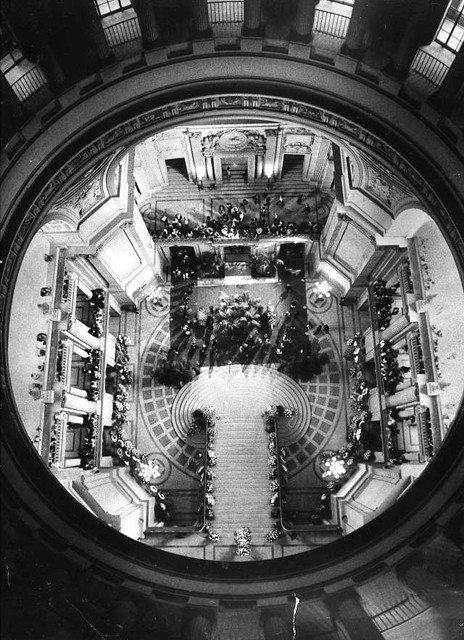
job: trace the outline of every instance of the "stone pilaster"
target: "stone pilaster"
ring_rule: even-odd
[[[297,9],[293,22],[292,37],[297,40],[305,42],[311,42],[313,35],[313,29],[316,5],[318,4],[319,0],[298,0]]]
[[[261,33],[261,0],[244,0],[244,20],[242,30],[242,34],[245,36],[259,36]]]
[[[53,51],[48,44],[44,44],[41,49],[39,55],[39,65],[46,77],[50,86],[54,90],[60,90],[65,82],[65,76],[61,66]]]
[[[352,15],[349,24],[345,40],[341,50],[342,53],[351,57],[360,58],[364,50],[364,39],[366,35],[368,27],[371,4],[371,0],[355,0],[353,7]]]
[[[132,0],[132,5],[137,15],[143,40],[144,47],[148,48],[152,48],[157,45],[160,37],[160,31],[158,21],[155,12],[154,5],[152,0]]]
[[[456,98],[460,92],[464,92],[464,46],[461,46],[439,89],[433,96],[432,101],[446,113],[450,112],[455,104]]]
[[[86,30],[91,40],[93,49],[97,63],[101,66],[105,66],[109,64],[113,61],[114,57],[106,39],[102,26],[101,21],[97,13],[93,0],[81,0],[81,9],[85,18]]]
[[[208,6],[207,0],[191,0],[191,6],[193,22],[193,28],[191,34],[192,38],[209,38],[212,34],[211,26],[209,21]]]

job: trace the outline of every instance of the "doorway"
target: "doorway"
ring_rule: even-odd
[[[188,181],[189,179],[186,163],[185,159],[181,157],[182,158],[173,158],[164,160],[166,164],[168,176],[172,176],[174,174],[179,174]]]
[[[304,155],[300,154],[289,154],[285,153],[284,156],[282,168],[282,178],[291,176],[300,180],[301,180],[303,175],[303,171]]]

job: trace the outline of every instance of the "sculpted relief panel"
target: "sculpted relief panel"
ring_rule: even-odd
[[[311,153],[311,149],[315,138],[314,134],[304,132],[306,134],[294,133],[285,133],[284,150],[285,153],[294,154],[307,154]]]
[[[266,145],[266,139],[264,135],[256,131],[232,129],[208,134],[202,138],[202,152],[210,155],[216,151],[236,152],[238,151],[253,150],[258,153],[264,153]]]

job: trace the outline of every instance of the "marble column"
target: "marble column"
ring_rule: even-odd
[[[191,34],[192,38],[209,38],[212,34],[212,30],[209,22],[208,5],[207,0],[191,0],[191,6],[193,22],[193,28]]]
[[[417,1],[412,6],[411,12],[405,30],[392,58],[388,71],[392,75],[400,79],[405,78],[413,61],[418,49],[420,40],[420,36],[425,26],[426,16],[426,12],[428,5],[421,0]]]
[[[446,75],[439,89],[433,96],[432,101],[434,103],[442,109],[445,113],[449,113],[455,105],[456,98],[460,92],[464,92],[464,45],[462,45]]]
[[[256,179],[259,179],[258,180],[263,178],[264,168],[264,155],[257,155],[256,158]]]
[[[315,13],[315,8],[319,1],[320,0],[298,0],[297,9],[293,22],[292,37],[300,41],[309,42],[312,40],[313,34],[312,35]]]
[[[187,619],[184,625],[182,636],[182,640],[211,640],[213,636],[214,622],[213,624],[212,616],[207,613],[199,612],[193,612],[193,611],[187,615]]]
[[[153,0],[132,0],[132,5],[137,15],[142,37],[144,47],[149,48],[153,48],[159,42],[160,31],[154,7]]]
[[[39,65],[45,75],[50,86],[54,90],[60,90],[65,82],[65,76],[60,64],[53,51],[49,45],[44,43],[41,48],[39,54]]]
[[[325,602],[332,615],[336,620],[340,621],[352,640],[356,640],[361,637],[364,640],[383,640],[382,634],[362,606],[358,593],[353,589],[347,589],[347,590],[329,595],[325,598]]]
[[[242,30],[242,34],[245,36],[257,36],[261,34],[261,0],[244,0],[244,20]]]
[[[265,640],[281,640],[292,637],[292,632],[290,623],[285,621],[281,615],[275,614],[267,613],[262,616],[261,622]],[[290,615],[288,620],[291,620]]]
[[[213,181],[215,180],[214,173],[214,169],[213,160],[212,156],[207,156],[205,157],[206,167],[206,176],[208,180]]]
[[[65,410],[75,411],[80,414],[92,413],[96,412],[97,408],[97,402],[88,400],[85,397],[64,391],[63,390],[62,395],[61,407]]]
[[[356,58],[360,58],[364,50],[364,40],[369,24],[369,17],[371,4],[371,0],[355,0],[344,44],[341,49],[342,53]]]
[[[111,63],[113,61],[114,57],[108,44],[104,33],[99,15],[97,13],[93,0],[81,0],[81,5],[82,11],[85,17],[86,30],[91,40],[96,61],[101,67]]]

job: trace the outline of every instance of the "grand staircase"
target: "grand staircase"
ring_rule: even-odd
[[[249,202],[248,207],[249,213],[253,216],[259,215],[259,207],[253,203],[253,195],[271,193],[271,213],[282,214],[282,209],[276,205],[277,199],[281,193],[284,197],[286,215],[293,212],[300,213],[303,205],[298,204],[296,199],[299,194],[304,194],[303,202],[309,202],[313,210],[316,203],[315,195],[309,196],[313,191],[302,177],[301,165],[297,164],[293,166],[290,159],[285,166],[285,173],[282,179],[268,187],[266,178],[252,182],[245,181],[242,169],[231,168],[231,178],[224,177],[223,184],[217,183],[215,190],[208,190],[206,180],[203,188],[200,192],[196,185],[186,179],[183,173],[172,166],[167,166],[168,185],[156,194],[156,198],[149,203],[145,201],[141,205],[140,210],[149,230],[155,231],[155,211],[158,219],[157,225],[160,229],[159,219],[164,212],[169,216],[174,215],[178,212],[184,213],[181,203],[185,203],[188,215],[192,220],[198,218],[197,222],[202,223],[206,216],[217,214],[219,205],[229,201],[236,206],[245,198]],[[318,194],[317,207],[325,201],[324,211],[328,212],[331,202],[331,197],[327,194]]]
[[[251,410],[247,417],[242,405],[234,404],[231,408],[231,414],[228,418],[219,420],[217,428],[215,452],[217,457],[215,488],[216,492],[214,531],[220,535],[220,545],[234,545],[234,531],[241,527],[250,527],[252,536],[252,545],[259,546],[266,544],[265,536],[273,524],[270,515],[270,495],[267,460],[268,452],[267,446],[268,440],[261,417]]]

